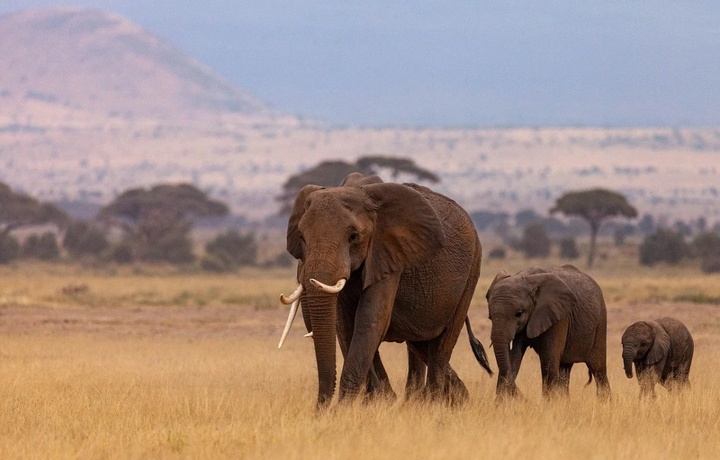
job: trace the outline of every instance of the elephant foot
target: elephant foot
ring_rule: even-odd
[[[458,379],[450,380],[449,378],[445,386],[443,395],[445,402],[452,406],[459,406],[465,403],[469,400],[469,393],[463,382]]]
[[[569,397],[569,389],[563,385],[553,385],[544,387],[542,392],[545,399],[550,400],[563,399]]]
[[[379,388],[371,390],[366,393],[366,401],[384,401],[393,402],[397,400],[397,396],[393,389],[389,385]]]
[[[499,385],[496,390],[496,402],[502,402],[510,400],[524,400],[524,397],[518,388],[514,383],[506,383],[508,384]]]
[[[608,402],[612,399],[612,395],[609,387],[598,387],[597,392],[597,398],[604,402]]]

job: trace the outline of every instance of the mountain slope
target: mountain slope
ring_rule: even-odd
[[[233,112],[248,115],[270,115],[271,109],[256,99],[238,90],[211,71],[158,38],[118,15],[91,9],[60,8],[20,12],[0,17],[0,101],[19,103],[40,102],[46,106],[126,117],[175,117],[198,111],[214,113]]]

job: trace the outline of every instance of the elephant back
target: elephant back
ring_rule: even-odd
[[[691,361],[694,351],[694,341],[687,327],[679,320],[669,317],[666,317],[656,320],[660,325],[668,334],[670,338],[670,348],[667,361],[667,365],[677,368],[684,363]]]
[[[481,251],[481,245],[473,222],[468,213],[456,202],[452,199],[444,195],[434,191],[424,186],[412,183],[405,183],[404,185],[413,189],[420,193],[429,202],[436,212],[442,224],[447,236],[447,244],[451,246],[474,254]]]

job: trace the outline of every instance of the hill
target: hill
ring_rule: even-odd
[[[189,181],[229,203],[234,212],[259,220],[278,211],[274,199],[286,177],[329,157],[351,159],[370,154],[412,157],[420,166],[437,172],[443,181],[437,188],[470,209],[515,210],[532,207],[544,213],[564,190],[601,186],[625,192],[641,213],[664,214],[669,219],[705,216],[711,224],[720,219],[720,128],[479,128],[435,129],[338,127],[279,113],[226,81],[164,41],[117,15],[96,10],[62,8],[22,12],[0,17],[0,153],[0,180],[48,201],[90,201],[105,204],[124,189],[164,182]]]
[[[266,116],[272,112],[266,105],[234,87],[208,69],[165,42],[118,15],[97,10],[62,8],[23,12],[7,15],[0,19],[0,90],[4,103],[43,105],[47,110],[68,111],[80,110],[113,117],[173,117],[195,111],[232,112]]]

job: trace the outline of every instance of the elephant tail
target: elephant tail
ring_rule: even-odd
[[[465,323],[467,330],[469,338],[470,345],[473,352],[478,362],[488,373],[491,377],[494,374],[490,366],[487,355],[484,348],[482,344],[475,336],[472,331],[470,322],[468,317],[466,315]]]

